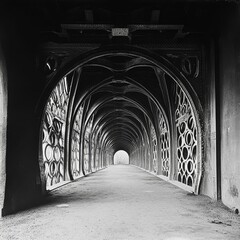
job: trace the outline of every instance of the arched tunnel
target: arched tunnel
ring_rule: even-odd
[[[47,189],[51,189],[62,182],[75,179],[113,164],[113,156],[119,149],[128,152],[130,163],[171,180],[177,181],[194,193],[198,195],[202,162],[201,153],[201,130],[200,124],[202,111],[200,102],[191,86],[175,67],[163,57],[152,55],[143,49],[124,46],[119,48],[115,46],[95,51],[80,59],[75,59],[56,74],[48,88],[45,95],[50,93],[44,110],[42,125],[42,146],[40,150],[40,162],[44,169]],[[46,63],[50,75],[54,71],[55,61],[51,59]]]
[[[40,240],[44,239],[71,239],[132,240],[136,239],[191,240],[200,239],[225,240],[240,239],[239,223],[240,195],[240,130],[239,126],[240,118],[240,9],[239,0],[133,0],[127,1],[91,0],[39,0],[5,1],[0,2],[0,239]],[[115,157],[121,152],[126,154],[125,160]]]

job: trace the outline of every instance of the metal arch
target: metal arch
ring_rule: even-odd
[[[131,131],[132,132],[136,135],[132,137],[135,139],[135,137],[137,138],[141,138],[139,139],[143,140],[143,136],[139,128],[134,129],[135,126],[133,122],[129,120],[126,124],[126,121],[118,124],[121,129],[123,126],[127,126],[128,128],[125,128],[125,131],[129,131],[128,130],[129,127]],[[104,126],[103,124],[101,130],[102,131],[108,135],[114,131],[109,131],[107,130],[113,126],[111,125],[113,124],[109,124],[109,122],[111,123],[112,121],[112,119],[109,120],[104,122]],[[107,128],[106,130],[104,129],[103,131],[103,128]]]
[[[115,139],[113,138],[107,138],[105,139],[103,144],[106,148],[111,147],[112,150],[115,151],[117,150],[115,149],[120,149],[121,146],[124,146],[125,150],[126,148],[128,152],[132,152],[134,148],[135,149],[136,149],[138,145],[138,142],[132,142],[131,139],[128,139],[123,137],[121,138],[120,136],[121,142],[117,143],[119,142],[114,142]]]
[[[85,125],[83,131],[84,132],[85,132],[85,128],[88,123],[88,122],[91,117],[91,116],[90,114],[86,120]],[[146,118],[147,117],[148,118],[147,114],[145,113],[147,112],[144,112],[144,110],[140,108],[142,112],[143,112],[146,114],[144,114]],[[147,133],[148,139],[149,142],[149,137]],[[152,122],[150,118],[149,120],[151,122]],[[147,130],[146,132],[148,132]]]
[[[108,122],[111,122],[111,119],[107,120],[109,121],[104,121],[104,125],[102,125],[97,129],[97,133],[96,133],[95,133],[95,129],[93,129],[92,134],[97,134],[101,131],[101,135],[105,134],[105,132],[108,136],[109,132],[108,129],[104,129],[104,128],[108,128],[112,126],[108,124],[110,123]],[[139,137],[139,133],[141,136],[141,132],[140,132],[137,127],[134,131],[133,126],[134,126],[133,123],[130,122],[132,127],[130,129],[133,135],[134,132],[135,136],[135,137],[131,137],[133,138],[137,137],[138,135]],[[124,124],[124,122],[118,124],[120,128],[121,127],[125,125],[126,126],[127,126],[126,124],[126,120]],[[138,133],[136,132],[138,129]],[[128,128],[129,130],[129,127]]]
[[[137,92],[141,93],[152,100],[162,111],[162,112],[166,112],[162,109],[162,107],[158,100],[142,85],[137,83],[138,82],[130,78],[128,78],[128,81],[129,85],[137,86],[135,90],[129,91],[124,90],[127,92]],[[108,87],[109,86],[109,89],[113,88],[108,85],[112,83],[108,81],[112,79],[112,77],[107,77],[109,78],[105,79],[98,84],[98,86],[94,86],[92,89],[92,91],[89,91],[85,93],[85,97],[89,96],[89,94],[91,95],[97,92],[101,92],[102,91],[104,87]],[[80,105],[82,101],[86,100],[82,97],[82,98],[81,102],[80,99],[78,105]],[[75,111],[76,112],[78,107],[77,106]],[[110,91],[108,92],[112,92],[114,91]],[[104,81],[104,85],[103,83]]]
[[[125,100],[127,102],[132,104],[132,106],[136,107],[134,108],[140,109],[149,120],[151,123],[152,121],[149,117],[150,113],[138,103],[135,101],[126,97],[121,97],[118,99]],[[85,125],[87,125],[89,120],[90,119],[92,115],[99,106],[103,105],[107,102],[111,102],[116,97],[112,96],[114,97],[110,97],[107,99],[105,99],[105,102],[101,102],[98,107],[97,105],[95,108],[95,109],[92,110],[91,113],[90,112],[85,120]]]
[[[91,59],[96,59],[102,56],[113,56],[111,55],[120,56],[139,56],[145,59],[157,67],[160,68],[176,82],[187,96],[193,108],[194,115],[196,116],[197,124],[198,135],[200,140],[199,143],[202,144],[202,138],[201,123],[203,119],[203,113],[201,104],[196,93],[186,78],[182,75],[179,72],[175,67],[175,66],[162,57],[147,51],[147,50],[134,47],[130,46],[108,46],[91,51],[76,58],[70,61],[65,65],[61,69],[54,77],[49,83],[46,87],[45,90],[40,98],[40,100],[45,97],[54,86],[57,81],[62,78],[60,76],[65,72],[70,72],[76,68],[85,64]],[[41,103],[45,103],[45,101],[40,101],[40,104],[38,104],[37,108],[43,109]],[[201,175],[201,170],[199,173],[199,177],[197,186],[199,186]],[[198,164],[202,165],[202,160],[200,156]],[[194,192],[198,192],[197,188]],[[43,111],[38,111],[41,113]]]
[[[109,77],[100,82],[97,86],[94,86],[79,99],[78,103],[75,108],[75,113],[76,113],[78,108],[82,103],[83,102],[90,96],[92,96],[94,93],[101,92],[103,88],[107,86],[113,82],[109,82],[109,80],[113,79],[113,76],[112,76],[110,77]],[[145,92],[143,91],[139,91],[139,93],[141,93],[146,96],[151,98],[152,99],[154,99],[158,106],[161,107],[161,106],[156,99],[152,98],[152,97],[150,93],[148,92],[149,95],[145,94]],[[142,85],[139,85],[139,89],[141,86]]]
[[[140,136],[137,134],[136,133],[134,129],[133,131],[133,129],[130,125],[119,123],[115,125],[114,123],[114,126],[116,126],[116,128],[110,131],[109,132],[109,128],[112,128],[113,127],[113,124],[111,124],[105,123],[107,124],[103,127],[102,132],[103,130],[105,134],[106,133],[109,137],[110,136],[114,133],[114,131],[122,129],[120,130],[123,130],[124,129],[124,131],[125,132],[121,134],[123,135],[127,135],[127,134],[133,138],[131,139],[136,139]],[[128,128],[124,128],[124,126]]]
[[[123,112],[127,115],[128,114],[130,116],[135,120],[137,120],[137,122],[139,122],[140,126],[141,124],[142,129],[146,135],[148,135],[146,130],[145,126],[142,121],[137,115],[130,111],[125,109],[126,110],[121,109],[123,110],[118,110]],[[99,121],[103,121],[104,118],[113,113],[111,111],[109,114],[108,112],[105,116],[101,116],[101,119],[100,117]],[[149,139],[147,139],[148,144],[149,143]],[[98,124],[97,122],[96,124]]]
[[[134,117],[132,112],[128,111],[126,115],[126,111],[125,113],[125,117],[128,114],[132,116],[136,119],[136,117],[141,124],[143,129],[144,129],[146,136],[148,136],[148,135],[145,129],[145,124],[141,123],[141,120],[135,115]],[[103,121],[105,122],[103,123],[106,124],[111,121],[111,119],[107,121],[109,122],[107,122],[103,120],[106,118],[109,118],[109,114],[110,115],[113,113],[110,113],[106,114],[107,115],[101,117],[99,120],[99,122],[96,123],[96,125],[100,123],[100,121]],[[139,133],[142,139],[143,142],[143,139],[146,140],[148,139],[144,139],[144,136],[142,135],[140,130],[138,130],[138,134],[136,135],[139,135]],[[98,132],[99,130],[100,132],[100,127],[101,129],[102,132],[102,127],[104,127],[103,126],[99,127]],[[93,132],[95,131],[93,128]],[[124,111],[123,109],[122,112]],[[125,121],[126,123],[126,120]]]
[[[75,70],[75,69],[84,65],[95,59],[97,59],[106,56],[127,56],[138,57],[142,58],[156,67],[161,69],[165,72],[176,82],[181,86],[183,86],[185,91],[187,90],[189,94],[193,99],[192,100],[199,111],[199,114],[202,119],[203,115],[203,112],[201,104],[196,93],[186,78],[181,74],[180,74],[178,69],[171,63],[165,58],[147,50],[146,49],[129,45],[111,45],[107,46],[104,46],[97,49],[91,50],[78,56],[73,59],[69,60],[66,64],[62,66],[56,74],[48,83],[39,99],[39,101],[36,107],[36,112],[42,112],[41,109],[43,109],[43,104],[48,97],[52,90],[56,85],[56,84],[62,77]],[[37,110],[40,109],[40,111]]]
[[[144,95],[145,96],[150,98],[154,103],[154,106],[156,103],[158,109],[159,108],[160,108],[162,113],[165,115],[165,111],[162,108],[161,104],[158,103],[160,102],[156,99],[154,97],[143,85],[139,84],[134,80],[129,78],[127,83],[131,86],[136,87],[135,89],[128,90],[129,92],[133,91],[138,92]],[[100,92],[104,90],[102,89],[105,88],[109,87],[110,91],[108,92],[112,92],[112,87],[108,86],[113,82],[106,82],[106,84],[105,84],[96,90],[96,92]],[[154,116],[151,116],[151,120],[152,118],[151,122],[153,123],[155,129],[157,129],[155,124],[156,124],[154,120]],[[98,101],[99,103],[103,101],[98,99],[97,101]],[[150,116],[150,114],[152,113],[148,112],[147,116]],[[137,84],[138,86],[135,85]],[[143,89],[144,87],[144,91]],[[146,92],[147,90],[147,94]]]
[[[137,88],[129,90],[125,90],[125,92],[138,92],[149,98],[157,107],[157,108],[161,109],[161,110],[167,119],[170,117],[167,117],[165,111],[157,98],[147,90],[143,85],[138,83],[137,81],[131,78],[127,77],[127,78],[129,85]],[[94,92],[99,92],[103,91],[104,87],[108,87],[111,82],[103,85]],[[93,92],[92,92],[91,95],[95,93]],[[111,92],[113,91],[108,91]],[[109,88],[111,88],[110,86]],[[129,89],[129,87],[127,88]]]
[[[146,131],[146,136],[148,136],[148,141],[149,143],[149,138],[148,131],[144,130]],[[86,120],[85,126],[88,124]],[[150,118],[149,121],[151,122]],[[90,120],[90,115],[89,118]],[[145,129],[145,124],[144,127]],[[83,131],[85,131],[84,129]],[[145,115],[146,115],[146,114],[145,113]]]
[[[114,129],[116,130],[111,131],[111,136],[109,136],[108,132],[105,132],[100,139],[102,141],[103,147],[107,141],[114,138],[114,137],[119,136],[122,132],[122,131],[118,129]],[[131,146],[135,146],[136,147],[138,143],[136,138],[135,140],[132,135],[130,130],[126,130],[126,133],[125,131],[124,136],[121,136],[124,140],[129,142],[130,144],[131,142]]]
[[[138,127],[136,131],[136,128],[133,122],[129,120],[130,121],[120,121],[116,123],[115,124],[112,120],[114,119],[108,119],[110,120],[106,121],[105,122],[106,127],[108,124],[111,127],[113,124],[115,128],[117,127],[121,128],[119,127],[126,126],[131,126],[132,133],[133,132],[136,136],[136,137],[140,135],[137,133],[137,130],[139,130]],[[101,130],[103,131],[104,129],[104,125],[101,126],[103,126]],[[117,118],[120,119],[122,120],[122,118]],[[139,131],[138,132],[140,133]]]
[[[108,131],[106,131],[110,128],[109,127],[108,125],[108,129],[103,133],[100,134],[105,134],[111,137],[115,136],[114,135],[112,130],[111,134],[110,135]],[[141,141],[141,142],[145,140],[145,137],[141,134],[136,137]],[[127,132],[131,132],[131,130],[127,130]],[[125,131],[125,135],[127,139],[127,135]],[[131,137],[132,140],[132,138],[135,139],[137,138],[133,138],[133,134]],[[119,141],[119,137],[117,140]],[[145,136],[147,137],[146,134]],[[119,130],[118,128],[117,130]],[[128,135],[129,137],[129,134]]]
[[[149,98],[162,110],[162,106],[157,99],[153,94],[141,84],[137,83],[139,82],[137,81],[132,78],[128,77],[124,77],[123,80],[124,82],[129,84],[129,86],[137,87],[132,89],[128,87],[129,88],[125,90],[126,94],[128,92],[137,92],[141,93]],[[90,92],[87,93],[91,95],[97,92],[99,92],[103,91],[104,87],[106,87],[109,86],[109,87],[109,89],[114,87],[111,87],[109,85],[114,81],[110,82],[106,82],[106,85],[104,82],[104,84],[102,83],[100,88],[97,87],[97,88],[90,93]],[[113,79],[113,78],[114,77],[110,78]],[[108,91],[111,92],[113,91]]]
[[[112,62],[105,59],[100,59],[102,58],[96,59],[93,60],[95,61],[91,61],[85,65],[83,66],[86,67],[101,67],[106,69],[112,72],[112,73],[117,72],[122,72],[126,73],[127,72],[133,68],[138,67],[147,67],[154,68],[152,64],[151,64],[147,61],[139,57],[135,57],[124,64],[112,64]]]

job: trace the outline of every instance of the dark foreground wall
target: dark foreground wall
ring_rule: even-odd
[[[7,116],[7,74],[6,70],[5,61],[1,45],[0,46],[0,210],[2,209],[4,201],[5,188],[6,178],[6,170],[5,172],[6,166],[6,136]],[[0,218],[1,216],[1,210],[0,212]]]
[[[37,48],[35,30],[37,27],[31,12],[27,10],[23,10],[7,8],[5,12],[1,12],[1,28],[2,38],[1,36],[2,54],[5,58],[8,84],[7,135],[6,162],[6,180],[5,203],[2,211],[3,215],[28,207],[40,200],[41,190],[39,175],[38,158],[39,120],[36,118],[35,109],[41,90],[41,84],[35,71],[35,59]],[[0,173],[3,178],[4,171]],[[3,188],[5,184],[1,184]]]
[[[219,41],[219,82],[220,94],[219,98],[220,102],[220,121],[221,143],[221,194],[223,203],[231,208],[236,208],[240,209],[240,9],[236,9],[235,11],[231,16],[227,22],[226,20],[222,26],[222,30]]]

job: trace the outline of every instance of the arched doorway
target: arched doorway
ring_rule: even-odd
[[[123,164],[129,164],[129,156],[127,152],[123,150],[118,150],[114,155],[114,165]]]
[[[153,55],[145,50],[127,46],[119,48],[115,46],[97,50],[70,61],[57,71],[49,85],[50,89],[55,86],[49,96],[47,105],[55,101],[60,115],[53,118],[49,123],[43,124],[43,129],[50,126],[57,129],[48,131],[49,138],[52,142],[44,142],[42,146],[51,150],[42,150],[42,153],[46,153],[45,159],[45,173],[51,185],[63,181],[74,179],[80,176],[90,173],[114,163],[113,156],[117,149],[126,149],[129,154],[131,163],[189,187],[193,192],[198,193],[202,169],[202,131],[200,125],[202,109],[198,97],[185,77],[171,63],[161,56]],[[49,121],[49,114],[47,109],[56,110],[54,106],[45,108],[45,121]],[[152,80],[150,85],[138,72],[146,74]],[[57,147],[55,137],[58,145],[61,139],[62,145]]]

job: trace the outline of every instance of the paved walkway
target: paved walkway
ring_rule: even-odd
[[[233,239],[240,240],[240,217],[230,212],[212,201],[208,197],[200,196],[194,196],[154,176],[135,167],[131,166],[118,165],[110,167],[55,190],[52,193],[44,205],[6,217],[0,220],[0,239],[43,240],[47,239],[56,240],[76,240],[92,240],[130,240],[135,239],[139,240],[143,239],[148,240],[180,240],[211,239],[224,240]]]

